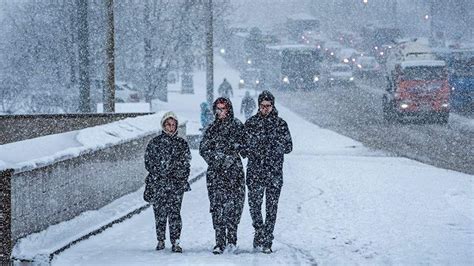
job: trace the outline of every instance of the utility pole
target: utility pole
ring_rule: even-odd
[[[434,19],[435,15],[434,8],[434,0],[430,0],[430,32],[430,39],[433,43],[434,39]]]
[[[88,18],[88,0],[76,0],[78,13],[78,36],[79,70],[79,87],[80,91],[79,108],[80,112],[84,113],[88,113],[91,111],[90,100],[90,74],[89,69],[90,65],[89,56],[89,41]]]
[[[214,86],[213,63],[213,7],[212,0],[208,0],[207,5],[208,3],[208,22],[206,38],[206,53],[207,51],[206,60],[206,79],[207,97],[207,101],[211,107],[212,106],[214,95],[213,96],[214,90]]]
[[[398,8],[398,0],[393,0],[393,4],[392,9],[393,7],[392,13],[393,11],[394,27],[397,28],[398,28],[398,16],[397,12]]]
[[[106,48],[107,58],[107,82],[106,87],[104,93],[105,98],[104,107],[104,112],[111,113],[115,112],[115,75],[114,40],[114,4],[113,0],[107,0],[107,25],[108,23],[107,34]]]

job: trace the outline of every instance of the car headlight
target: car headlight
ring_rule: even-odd
[[[289,79],[286,75],[285,77],[282,78],[284,79],[282,79],[284,83],[289,83]]]
[[[344,58],[343,61],[345,63],[349,63],[349,60],[346,58]]]
[[[454,91],[455,91],[455,87],[452,87],[451,90]]]
[[[354,77],[350,77],[349,80],[352,81],[354,80]]]
[[[258,85],[260,82],[261,81],[257,80],[254,82]]]
[[[444,103],[441,105],[443,108],[447,108],[449,105],[449,103]]]
[[[318,76],[314,76],[313,81],[314,82],[318,82],[319,81],[319,77]]]
[[[401,103],[400,106],[402,109],[407,109],[409,106],[409,104],[407,103]]]
[[[330,80],[333,81],[334,81],[334,78],[331,77]]]
[[[361,64],[357,64],[357,67],[360,69],[362,69],[362,65]]]
[[[240,79],[239,83],[242,84],[244,84],[244,80],[242,79]]]

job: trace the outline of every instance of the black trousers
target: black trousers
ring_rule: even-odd
[[[252,220],[252,224],[255,231],[255,236],[259,242],[265,247],[271,248],[274,237],[273,234],[275,226],[277,215],[278,203],[281,191],[281,186],[271,184],[267,185],[259,183],[254,183],[248,187],[248,196],[250,213]],[[265,193],[265,198],[266,214],[265,221],[263,220],[262,209],[263,197]]]
[[[242,189],[237,189],[233,191],[217,190],[212,192],[211,201],[211,213],[214,230],[215,228],[216,245],[223,247],[227,244],[237,244],[237,235],[238,225],[240,222],[242,212],[245,198],[245,187]]]
[[[156,227],[156,235],[158,241],[163,241],[167,238],[165,235],[167,220],[169,224],[169,230],[171,243],[180,238],[182,227],[182,223],[181,214],[180,214],[183,196],[184,193],[169,192],[158,196],[156,201],[153,205]]]

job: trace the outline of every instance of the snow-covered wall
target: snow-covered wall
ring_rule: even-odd
[[[65,160],[43,167],[15,174],[12,179],[12,237],[14,241],[26,235],[46,229],[50,225],[58,223],[72,218],[87,210],[97,209],[124,195],[139,189],[143,184],[146,173],[143,164],[143,158],[145,147],[152,136],[148,136]]]
[[[15,173],[11,178],[11,194],[12,238],[14,242],[23,236],[46,229],[49,226],[72,218],[85,211],[99,208],[124,195],[137,190],[143,185],[146,174],[143,161],[145,148],[150,139],[161,131],[160,122],[163,111],[156,114],[126,119],[107,124],[64,133],[40,137],[18,142],[0,145],[0,170],[14,169]],[[186,120],[179,123],[178,132],[182,136],[186,136]]]
[[[151,113],[128,113],[98,114],[92,113],[90,114],[46,114],[24,115],[0,115],[0,126],[1,130],[0,135],[0,145],[2,144],[14,142],[46,135],[60,133],[94,126],[109,123],[130,117],[142,116]]]

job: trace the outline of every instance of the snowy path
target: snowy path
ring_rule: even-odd
[[[183,206],[183,229],[182,238],[183,254],[172,254],[169,249],[159,252],[154,251],[155,244],[154,221],[150,209],[62,253],[53,261],[53,265],[154,265],[184,264],[255,265],[282,264],[287,265],[344,264],[473,264],[474,222],[473,176],[433,167],[403,158],[389,157],[379,152],[370,151],[357,142],[310,124],[284,108],[280,108],[281,115],[289,122],[296,149],[285,160],[285,182],[281,197],[275,235],[274,253],[270,255],[253,253],[251,245],[253,234],[249,212],[246,205],[239,229],[239,253],[216,256],[211,253],[214,242],[214,234],[208,209],[209,204],[204,179],[193,184],[193,191],[185,195]],[[193,150],[193,163],[202,164],[202,159]]]

